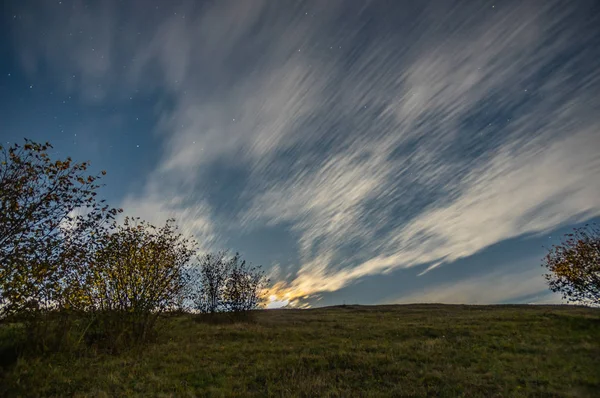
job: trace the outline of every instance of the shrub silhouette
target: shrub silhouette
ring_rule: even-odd
[[[259,308],[263,300],[263,291],[269,281],[259,267],[254,267],[241,258],[239,253],[229,257],[227,250],[216,253],[205,254],[200,260],[196,282],[198,286],[198,291],[195,298],[196,309],[205,313],[228,312],[243,312]]]
[[[236,312],[240,312],[249,311],[258,308],[263,298],[262,293],[268,281],[260,267],[255,267],[251,265],[244,260],[241,260],[239,253],[236,253],[229,263],[229,271],[228,275],[223,293],[223,303],[227,311]]]

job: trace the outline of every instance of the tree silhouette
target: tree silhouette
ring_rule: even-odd
[[[263,290],[269,282],[264,273],[259,267],[254,267],[241,258],[238,252],[229,262],[229,272],[223,293],[223,302],[227,311],[238,312],[253,310],[259,306],[263,297]]]
[[[208,253],[201,258],[198,271],[199,275],[197,282],[199,286],[199,291],[196,300],[196,308],[202,312],[211,313],[226,311],[235,312],[247,311],[258,308],[262,301],[263,290],[269,282],[259,267],[253,267],[243,260],[239,253],[229,257],[227,250],[214,253]]]
[[[226,258],[227,254],[226,250],[215,253],[207,253],[201,258],[198,271],[199,275],[198,282],[200,286],[198,294],[196,298],[196,308],[202,312],[213,313],[224,310],[223,301],[223,294],[227,280],[229,263]]]

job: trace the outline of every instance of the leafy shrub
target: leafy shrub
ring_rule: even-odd
[[[41,144],[26,140],[24,146],[16,144],[8,148],[0,147],[0,319],[13,315],[60,306],[66,286],[65,277],[73,271],[67,266],[73,263],[73,258],[81,254],[78,243],[86,240],[108,220],[113,219],[120,210],[112,209],[95,199],[99,186],[96,182],[99,177],[84,174],[90,163],[74,163],[69,159],[52,161],[47,150],[53,147],[48,143]],[[81,210],[84,214],[74,215]]]
[[[545,276],[550,288],[554,292],[560,292],[567,301],[596,305],[600,305],[600,229],[596,226],[587,225],[582,228],[575,228],[574,232],[566,235],[561,244],[553,246],[545,258],[542,266],[546,267],[550,272]]]
[[[161,229],[138,219],[125,218],[123,225],[119,225],[97,237],[93,244],[96,248],[85,270],[79,274],[83,276],[79,290],[82,297],[83,309],[91,316],[91,329],[100,339],[105,332],[107,340],[118,343],[122,341],[143,341],[149,338],[159,316],[166,311],[179,308],[184,297],[183,293],[187,285],[186,267],[194,252],[193,242],[182,237],[171,218]]]

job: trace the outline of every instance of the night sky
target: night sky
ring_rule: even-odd
[[[133,1],[3,0],[0,18],[0,141],[9,145],[27,138],[53,144],[52,157],[91,161],[93,171],[107,170],[101,195],[127,214],[158,223],[174,216],[184,233],[196,236],[203,250],[233,249],[255,264],[262,264],[273,282],[273,307],[289,301],[296,306],[422,302],[463,303],[538,303],[561,302],[546,288],[541,261],[546,249],[572,227],[600,218],[600,2],[594,0],[560,1],[253,1]]]

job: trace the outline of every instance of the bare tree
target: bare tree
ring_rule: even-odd
[[[266,286],[268,281],[259,267],[253,267],[240,257],[239,253],[229,256],[227,251],[221,251],[215,254],[206,254],[201,260],[199,266],[199,293],[196,299],[196,308],[202,312],[212,313],[226,311],[235,312],[246,311],[258,308],[263,298],[263,290]]]
[[[227,251],[221,251],[216,253],[207,253],[201,258],[198,271],[199,275],[198,282],[200,287],[197,297],[195,298],[196,304],[196,308],[202,312],[213,313],[224,310],[223,294],[226,284],[229,271],[229,263],[226,257]]]
[[[266,277],[260,266],[256,267],[252,266],[244,260],[241,260],[239,253],[236,253],[234,257],[230,260],[229,273],[223,294],[223,299],[226,309],[233,312],[240,312],[252,310],[258,308],[263,299],[263,292],[269,281]]]

